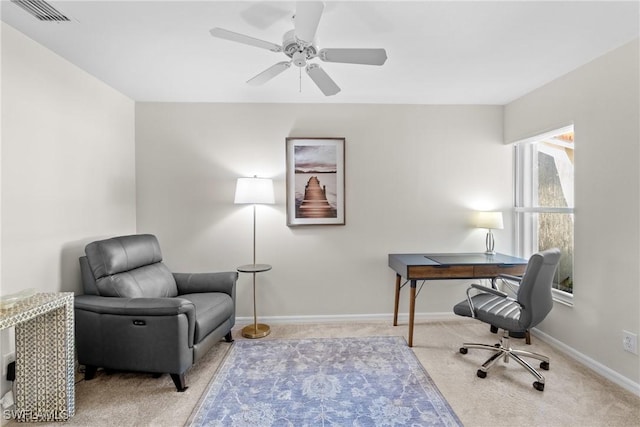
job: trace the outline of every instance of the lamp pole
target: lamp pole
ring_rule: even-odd
[[[253,204],[253,263],[255,266],[256,262],[256,204]]]

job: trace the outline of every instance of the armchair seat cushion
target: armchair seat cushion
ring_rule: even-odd
[[[520,321],[521,308],[517,301],[507,299],[487,293],[482,293],[471,297],[475,311],[475,317],[479,320],[499,328],[507,330],[511,332],[523,332],[527,329],[521,326]],[[464,300],[454,306],[454,313],[458,315],[469,317],[473,317],[467,300]]]
[[[178,297],[192,302],[195,307],[195,343],[199,342],[210,333],[231,317],[234,312],[234,303],[230,295],[223,293],[195,293],[181,295]]]

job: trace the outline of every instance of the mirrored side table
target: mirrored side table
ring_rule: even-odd
[[[257,323],[256,296],[256,274],[259,273],[268,271],[272,269],[272,266],[267,264],[248,264],[237,267],[237,271],[243,273],[252,273],[253,285],[253,306],[254,320],[253,324],[248,325],[242,329],[242,336],[253,339],[265,337],[270,333],[270,327],[265,324],[261,324]]]

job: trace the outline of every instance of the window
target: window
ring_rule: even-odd
[[[557,247],[563,252],[554,282],[554,295],[569,302],[573,293],[573,252],[574,230],[574,136],[573,125],[517,143],[515,147],[516,181],[515,206],[516,218],[516,246],[520,256],[527,258],[533,253],[553,247]]]

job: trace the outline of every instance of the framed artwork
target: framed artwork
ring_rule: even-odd
[[[286,152],[287,174],[286,180],[287,196],[287,226],[316,225],[345,225],[345,138],[307,138],[287,137],[286,142]]]

